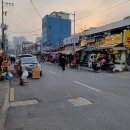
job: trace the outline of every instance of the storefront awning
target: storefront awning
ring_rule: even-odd
[[[75,51],[76,52],[80,51],[84,49],[84,47],[80,48],[76,48]]]
[[[68,55],[75,53],[73,52],[77,52],[80,51],[84,49],[84,47],[80,48],[76,48],[75,50],[66,50],[58,52],[61,54]]]
[[[102,49],[98,48],[86,48],[88,49],[84,49],[84,51],[89,52],[96,51],[100,51]]]
[[[61,51],[58,53],[65,55],[69,55],[74,52],[71,50],[63,50],[65,51]]]
[[[113,50],[128,50],[124,47],[114,47]]]
[[[106,44],[100,47],[102,49],[112,49],[118,45],[120,44]]]

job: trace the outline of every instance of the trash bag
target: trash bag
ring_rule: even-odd
[[[26,80],[29,74],[27,70],[25,70],[22,74],[21,79]]]
[[[7,72],[7,76],[6,74],[5,79],[10,80],[14,79],[14,76],[10,73],[12,72]]]

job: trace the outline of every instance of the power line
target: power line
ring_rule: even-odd
[[[43,28],[39,28],[39,29],[27,32],[17,32],[9,31],[7,32],[14,33],[31,33],[36,32],[42,29]]]
[[[93,14],[91,14],[87,16],[76,19],[76,20],[80,20],[85,18],[93,16],[97,14],[104,13],[104,12],[109,10],[113,8],[115,8],[124,4],[130,2],[130,0],[129,0],[122,2],[113,6],[112,6],[100,11]]]
[[[42,18],[38,10],[34,4],[32,0],[30,0],[31,3],[36,11],[40,18],[41,20]]]

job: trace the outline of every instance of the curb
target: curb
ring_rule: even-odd
[[[4,90],[2,91],[4,91],[2,95],[2,99],[0,103],[1,104],[0,113],[0,130],[5,130],[5,124],[6,114],[9,107],[9,91],[10,85],[9,81],[4,81],[4,83],[2,83],[4,86]]]

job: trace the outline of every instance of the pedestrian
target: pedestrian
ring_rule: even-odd
[[[10,59],[12,65],[13,63],[13,57],[11,55]]]
[[[78,57],[76,60],[76,68],[80,70],[80,61]]]
[[[106,59],[104,58],[100,61],[101,69],[102,70],[104,70],[102,71],[106,70]]]
[[[63,55],[60,61],[61,65],[63,71],[65,71],[66,60],[64,56]]]
[[[97,63],[96,58],[92,63],[92,67],[94,71],[97,71],[98,70],[97,66]]]
[[[2,70],[1,66],[2,66],[3,59],[1,55],[0,58],[0,72]]]
[[[19,75],[19,79],[20,81],[19,83],[22,87],[24,85],[23,83],[22,76],[22,72],[23,74],[22,69],[22,67],[20,66]]]
[[[12,57],[12,61],[14,65],[15,64],[16,58],[14,57]]]
[[[76,69],[76,58],[74,58],[72,62],[72,68],[75,69]]]

